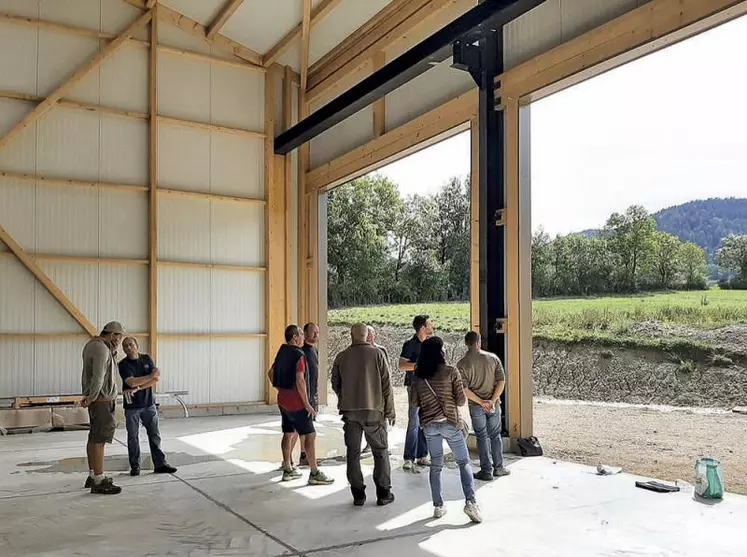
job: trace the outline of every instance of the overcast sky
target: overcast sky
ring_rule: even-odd
[[[630,204],[642,204],[651,212],[687,201],[712,197],[747,196],[747,65],[743,59],[747,50],[747,16],[619,68],[537,102],[531,106],[532,184],[532,228],[542,226],[551,236],[601,226],[611,212],[625,210]],[[399,185],[402,195],[433,192],[452,175],[466,176],[470,169],[470,136],[466,132],[380,170]]]

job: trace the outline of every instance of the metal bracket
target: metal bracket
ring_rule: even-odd
[[[497,319],[494,323],[494,330],[496,334],[505,334],[508,320],[505,318],[500,318],[502,319]]]
[[[469,72],[476,84],[478,88],[482,87],[482,74],[483,68],[482,61],[481,48],[471,43],[466,42],[462,40],[454,41],[452,46],[453,50],[453,62],[451,67],[460,70]]]
[[[505,208],[500,210],[496,211],[494,215],[494,225],[497,227],[504,226],[506,223],[506,212]]]

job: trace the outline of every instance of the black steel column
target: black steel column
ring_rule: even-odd
[[[494,78],[503,72],[503,39],[502,28],[488,30],[479,42],[482,68],[479,92],[479,180],[480,228],[479,281],[480,325],[484,348],[497,355],[506,368],[506,346],[503,321],[507,314],[506,293],[506,256],[505,227],[502,223],[501,215],[506,206],[506,197],[504,177],[504,112],[496,110]],[[501,400],[503,411],[503,429],[507,432],[505,392]],[[507,389],[517,388],[507,382]]]

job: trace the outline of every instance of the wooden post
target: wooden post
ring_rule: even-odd
[[[309,321],[309,306],[308,301],[309,285],[307,263],[309,248],[309,231],[308,202],[309,196],[306,191],[306,183],[309,166],[310,144],[306,143],[299,148],[298,153],[298,291],[298,319],[300,324]],[[299,121],[304,119],[308,114],[305,91],[300,88],[299,95]],[[312,195],[317,195],[314,191]]]
[[[470,326],[472,330],[480,332],[480,282],[479,278],[480,266],[479,237],[480,239],[479,218],[479,125],[477,118],[473,118],[470,123],[471,147],[470,196],[470,237],[471,241],[470,256]]]
[[[285,262],[287,251],[285,215],[286,215],[284,178],[285,174],[285,158],[274,154],[274,138],[276,134],[276,105],[277,101],[276,88],[278,73],[273,66],[265,75],[265,190],[267,199],[266,212],[266,258],[267,262],[266,285],[267,336],[266,355],[267,368],[269,369],[276,350],[284,341],[284,334],[286,310],[286,267]],[[276,401],[277,392],[266,379],[266,402],[273,405]]]
[[[155,5],[151,22],[149,61],[149,203],[149,311],[149,351],[152,358],[157,361],[158,345],[158,202],[158,74],[157,68],[158,60],[158,22],[157,11],[159,7]]]
[[[289,152],[284,158],[285,205],[285,215],[286,255],[285,259],[286,271],[285,283],[286,313],[286,323],[290,324],[294,320],[293,309],[293,279],[291,269],[291,261],[293,256],[291,243],[292,231],[291,225],[292,191],[292,156]],[[293,69],[286,65],[283,86],[283,106],[284,130],[289,129],[293,124]]]

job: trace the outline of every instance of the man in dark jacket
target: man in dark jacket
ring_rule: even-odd
[[[303,350],[303,332],[298,325],[289,325],[285,331],[285,344],[281,345],[274,362],[268,374],[273,386],[278,390],[277,402],[281,413],[283,438],[281,444],[283,459],[283,481],[291,481],[302,476],[292,465],[291,454],[296,434],[300,437],[302,450],[309,456],[310,475],[308,481],[309,485],[329,485],[334,481],[318,469],[315,451],[315,430],[313,422],[316,413],[309,400],[306,379],[306,360]]]
[[[388,364],[382,351],[366,342],[368,331],[365,324],[356,324],[351,329],[352,345],[339,354],[333,364],[331,381],[332,387],[338,398],[338,407],[344,423],[344,437],[347,454],[347,475],[355,505],[360,507],[366,502],[365,485],[360,465],[361,441],[363,435],[371,447],[374,460],[374,479],[377,495],[377,505],[383,506],[395,501],[391,489],[391,475],[388,454],[388,443],[387,420],[392,426],[395,421],[394,401]]]
[[[157,384],[160,372],[149,355],[139,353],[139,346],[137,340],[133,337],[126,337],[122,343],[126,356],[118,365],[123,384],[124,409],[125,413],[128,438],[128,450],[131,476],[138,476],[140,472],[140,458],[139,429],[141,421],[146,430],[155,473],[174,473],[178,470],[167,463],[165,455],[161,449],[161,440],[158,421],[158,411],[156,407],[152,388]]]

